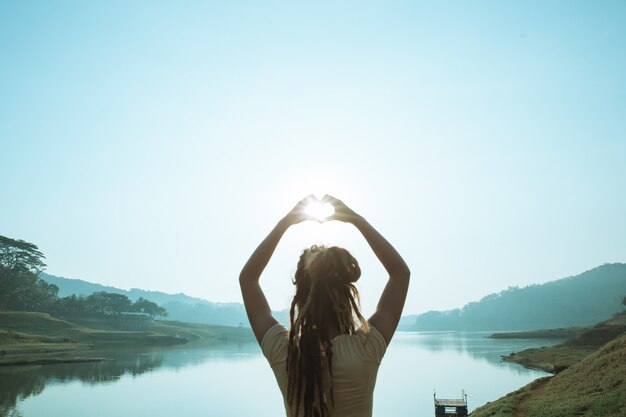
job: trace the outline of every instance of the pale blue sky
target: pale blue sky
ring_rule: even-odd
[[[414,273],[405,313],[456,307],[509,286],[543,282],[578,273],[605,262],[626,262],[626,24],[626,3],[620,1],[442,2],[317,2],[306,5],[289,2],[42,2],[0,1],[0,174],[2,178],[0,234],[36,243],[47,256],[48,273],[111,285],[187,293],[216,301],[240,301],[237,274],[251,252],[279,218],[307,193],[334,193],[371,221],[402,252]],[[301,248],[316,242],[345,245],[364,267],[361,285],[366,313],[371,313],[386,276],[358,234],[350,226],[307,224],[289,231],[262,279],[273,307],[285,308],[293,291],[289,279]]]

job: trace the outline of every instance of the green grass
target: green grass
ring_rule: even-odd
[[[85,359],[76,356],[101,347],[124,346],[148,346],[180,344],[192,340],[202,340],[208,343],[241,342],[254,341],[251,329],[234,327],[166,321],[155,321],[150,323],[144,331],[122,331],[117,329],[117,320],[113,318],[71,318],[63,320],[44,313],[24,312],[0,312],[0,365],[37,361],[44,363],[67,360],[68,361]]]
[[[540,370],[552,373],[558,373],[581,360],[596,350],[594,348],[586,347],[579,347],[575,348],[569,347],[544,347],[540,348],[531,348],[502,357],[504,361],[517,363],[527,368]]]
[[[182,338],[192,341],[200,339],[219,342],[226,341],[246,342],[255,340],[251,329],[242,327],[225,326],[173,321],[157,320],[149,323],[144,331],[158,334]],[[119,332],[117,328],[117,319],[113,318],[97,318],[67,317],[66,321],[92,329]]]
[[[523,404],[530,398],[533,393],[541,388],[550,378],[540,378],[521,388],[493,402],[490,402],[475,410],[471,414],[472,417],[506,417],[519,416],[518,411]]]
[[[255,340],[251,328],[202,324],[173,321],[155,321],[150,328],[154,331],[169,335],[178,335],[186,338],[190,340],[196,340],[201,339],[212,340],[221,342],[225,341],[236,342],[250,342]]]
[[[528,402],[527,413],[528,417],[584,416],[593,417],[626,416],[626,335],[624,335],[556,376],[547,384],[541,395]]]
[[[77,356],[91,350],[92,346],[82,343],[78,343],[59,332],[58,323],[53,323],[52,327],[53,329],[47,336],[14,331],[15,330],[0,330],[0,365],[57,363],[70,361],[85,360],[85,358]],[[15,321],[22,321],[23,317],[10,316],[15,319],[10,328],[15,328]],[[30,330],[41,329],[41,322],[36,326],[30,326]],[[91,358],[91,360],[98,360],[98,358]],[[28,321],[33,318],[28,318]]]
[[[572,327],[568,328],[549,329],[528,331],[508,332],[502,332],[494,333],[488,337],[490,338],[497,339],[566,339],[576,337],[590,328],[587,327]]]
[[[554,377],[542,378],[498,400],[484,405],[473,412],[471,417],[568,417],[572,416],[593,417],[626,417],[626,333],[593,352],[587,353],[581,360],[575,361],[575,356],[583,350],[579,347],[570,347],[565,343],[559,347],[534,350],[534,361],[562,359],[568,355],[574,355],[568,359],[575,362]],[[623,316],[612,319],[616,326],[622,324]],[[593,336],[587,340],[602,340]],[[548,356],[542,358],[541,355],[554,355],[552,359]]]
[[[525,367],[532,369],[537,369],[553,373],[558,373],[579,361],[602,346],[626,333],[626,312],[621,312],[610,319],[593,326],[586,329],[574,337],[556,346],[548,347],[527,349],[520,352],[514,353],[503,357],[504,361],[519,363]]]
[[[1,312],[0,317],[0,330],[19,332],[39,336],[45,336],[55,338],[64,338],[71,341],[89,344],[147,344],[151,345],[168,344],[176,344],[186,341],[182,339],[178,340],[174,337],[150,331],[128,331],[95,329],[82,326],[65,320],[61,320],[44,313],[24,312]]]
[[[75,343],[69,339],[61,337],[53,337],[41,336],[18,332],[10,331],[0,330],[0,358],[16,354],[43,353],[66,351],[85,350],[86,346],[82,344]]]

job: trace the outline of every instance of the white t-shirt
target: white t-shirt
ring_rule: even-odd
[[[360,329],[350,335],[346,334],[337,336],[331,340],[333,353],[332,364],[334,406],[330,405],[332,417],[368,417],[372,415],[373,394],[378,368],[386,350],[385,340],[377,329],[370,325],[370,331],[366,333]],[[289,331],[282,325],[278,323],[269,329],[262,339],[261,348],[273,371],[283,396],[287,416],[291,417],[290,408],[287,399],[287,390],[288,378],[286,368],[289,340]]]

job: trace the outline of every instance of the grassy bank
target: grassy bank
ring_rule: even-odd
[[[504,360],[521,364],[529,368],[538,369],[557,374],[553,377],[541,378],[514,392],[475,410],[470,416],[475,417],[555,417],[559,416],[621,417],[626,415],[626,382],[624,378],[626,374],[626,311],[606,321],[587,329],[574,337],[556,346],[525,350],[503,358]]]
[[[517,363],[529,369],[541,370],[547,372],[556,374],[576,363],[597,349],[591,347],[581,348],[575,348],[560,346],[546,347],[528,349],[502,357],[503,361]]]
[[[141,331],[123,331],[117,329],[117,320],[113,318],[86,318],[82,317],[59,319],[44,313],[20,312],[0,312],[0,365],[33,364],[103,360],[96,355],[99,348],[105,348],[129,346],[164,346],[185,343],[191,340],[204,340],[210,343],[237,342],[253,341],[251,329],[165,321],[152,321]]]
[[[80,356],[86,352],[92,350],[92,346],[87,344],[79,343],[63,337],[49,337],[20,332],[0,330],[0,365],[22,365],[43,364],[63,362],[77,362],[101,360],[101,358]]]
[[[626,335],[623,335],[554,376],[539,379],[514,392],[481,407],[471,413],[471,417],[551,417],[574,416],[601,417],[622,417],[626,415],[626,384],[624,380],[626,373]]]
[[[583,329],[583,331],[562,343],[552,347],[545,347],[528,349],[503,357],[503,361],[514,362],[531,369],[537,369],[553,373],[558,373],[579,361],[602,346],[626,333],[626,311],[592,327]]]
[[[499,339],[569,339],[578,336],[590,328],[587,327],[572,327],[568,328],[547,329],[527,331],[505,332],[492,333],[488,338]]]
[[[179,341],[182,339],[189,341],[204,340],[219,343],[226,341],[235,342],[246,342],[254,340],[252,331],[248,328],[242,327],[202,324],[196,323],[189,323],[177,321],[155,320],[146,325],[145,332],[172,337]],[[102,331],[119,332],[117,320],[114,318],[109,319],[105,318],[63,317],[64,320],[90,329]],[[121,332],[124,333],[138,333],[136,332]]]

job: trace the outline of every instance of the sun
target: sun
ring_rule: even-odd
[[[335,211],[334,207],[329,203],[324,203],[320,201],[311,201],[305,209],[305,213],[315,219],[319,221],[325,221],[329,217],[333,215]]]

